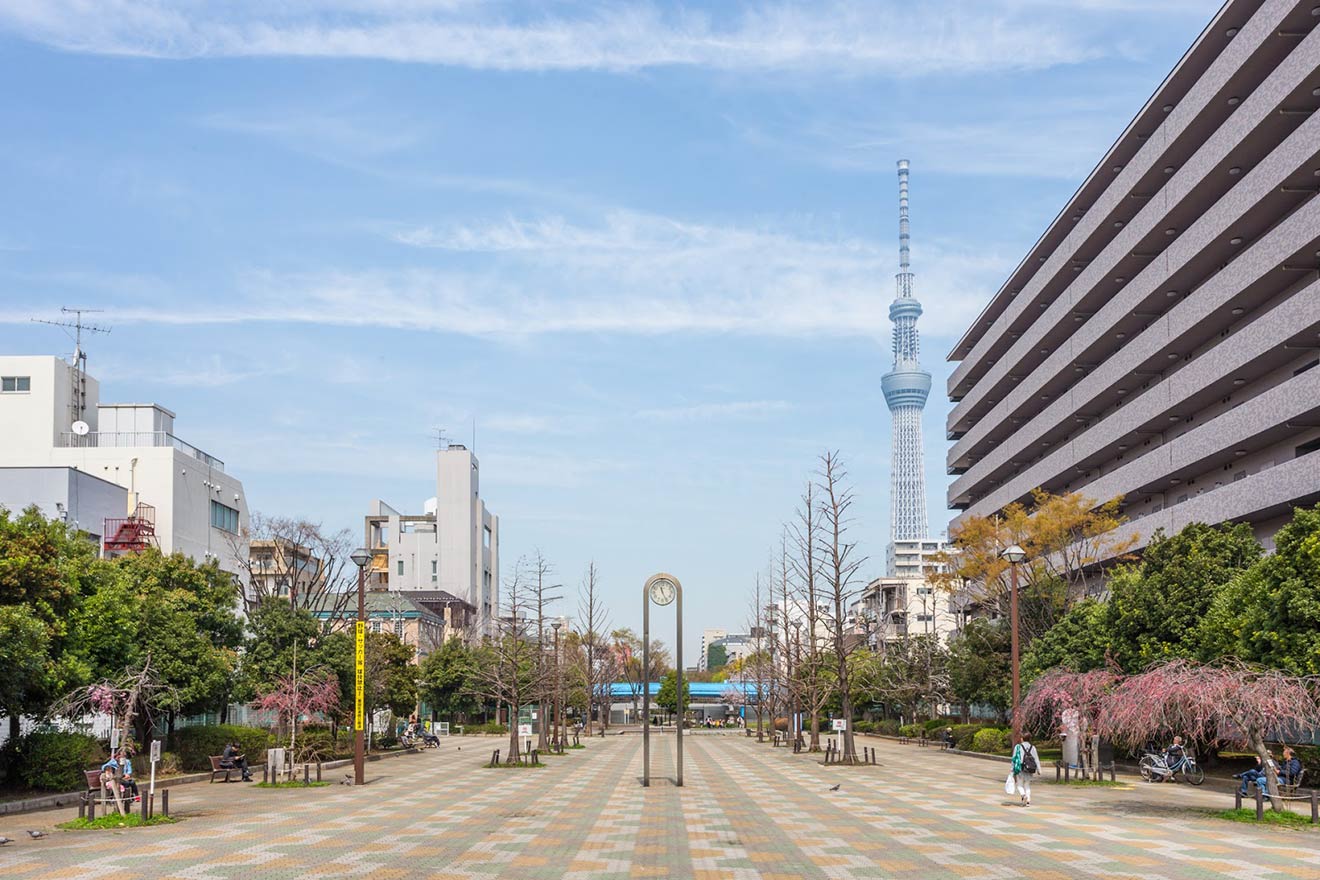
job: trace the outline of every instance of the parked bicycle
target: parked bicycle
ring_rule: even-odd
[[[1140,760],[1139,767],[1142,778],[1149,782],[1163,782],[1171,778],[1176,780],[1181,776],[1181,780],[1193,785],[1201,785],[1205,778],[1204,772],[1191,754],[1184,754],[1171,767],[1166,761],[1164,755],[1158,752],[1148,751]]]

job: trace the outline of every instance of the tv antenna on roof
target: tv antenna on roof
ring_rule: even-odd
[[[436,448],[440,450],[447,449],[449,445],[449,441],[445,434],[445,429],[436,427],[434,430],[437,447]]]
[[[44,319],[31,319],[32,321],[62,328],[75,342],[72,365],[74,369],[71,408],[73,422],[82,422],[85,414],[86,404],[86,354],[82,347],[82,336],[85,331],[89,333],[109,333],[111,328],[84,323],[83,315],[104,311],[97,309],[88,309],[61,307],[61,313],[74,316],[73,320],[56,321]],[[74,331],[71,335],[69,329]]]

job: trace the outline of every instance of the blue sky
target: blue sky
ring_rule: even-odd
[[[668,568],[685,582],[689,633],[745,621],[749,593],[822,450],[842,451],[858,496],[853,533],[879,575],[887,536],[889,424],[878,382],[889,363],[887,312],[896,266],[896,159],[911,159],[913,254],[926,364],[942,391],[949,347],[1216,11],[1215,2],[1140,0],[619,4],[473,2],[465,0],[294,0],[208,4],[186,0],[0,0],[0,352],[68,353],[59,331],[30,323],[67,305],[101,309],[114,332],[87,345],[107,400],[155,400],[177,411],[179,436],[224,459],[258,509],[357,529],[372,497],[416,509],[433,491],[434,428],[469,443],[474,419],[487,503],[502,517],[504,565],[539,546],[574,590],[589,559],[598,561],[616,624],[640,624],[639,587],[652,571]],[[944,397],[933,392],[925,423],[932,531],[944,528]]]

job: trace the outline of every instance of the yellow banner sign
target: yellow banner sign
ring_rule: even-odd
[[[356,632],[355,645],[355,730],[365,730],[364,717],[365,656],[365,638],[366,626],[364,621],[357,621],[355,628]]]

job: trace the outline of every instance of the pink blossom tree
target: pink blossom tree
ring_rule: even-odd
[[[340,703],[340,690],[337,678],[319,665],[299,672],[295,653],[292,674],[278,677],[272,688],[252,703],[255,709],[274,713],[277,725],[287,723],[290,736],[289,747],[291,761],[295,752],[298,721],[306,716],[328,716],[337,711]]]
[[[1122,678],[1121,673],[1109,668],[1102,668],[1080,673],[1057,666],[1044,673],[1033,682],[1020,707],[1024,724],[1051,731],[1064,729],[1066,716],[1070,713],[1075,713],[1078,734],[1084,743],[1088,732],[1097,728],[1104,701]],[[1085,768],[1092,772],[1091,755],[1087,749],[1081,747],[1080,752]]]
[[[1280,809],[1277,774],[1266,744],[1267,736],[1312,728],[1320,723],[1320,705],[1313,681],[1288,675],[1280,671],[1255,668],[1236,662],[1213,666],[1180,659],[1159,663],[1122,681],[1103,699],[1098,721],[1101,733],[1113,739],[1136,747],[1156,736],[1178,733],[1200,741],[1217,741],[1250,749],[1261,759],[1273,808]]]

